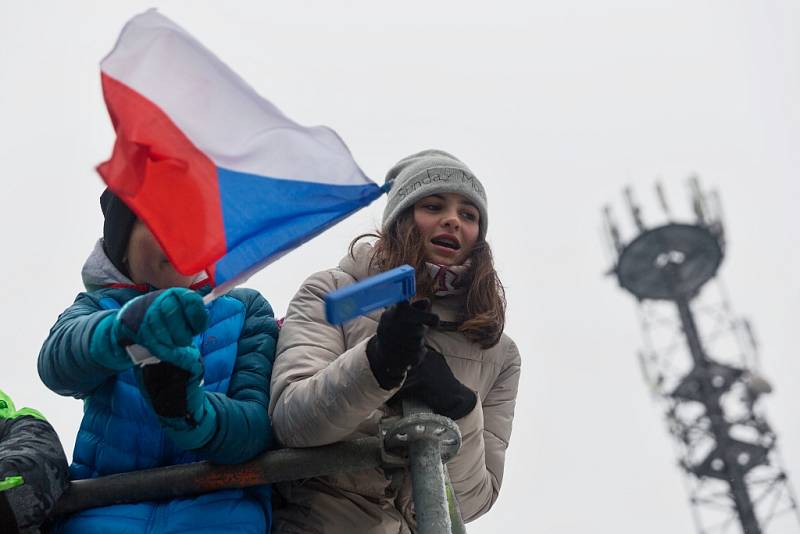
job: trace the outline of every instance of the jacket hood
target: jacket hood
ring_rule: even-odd
[[[83,266],[81,273],[83,282],[87,291],[93,291],[114,284],[134,285],[133,281],[119,271],[113,264],[106,254],[103,247],[103,239],[99,238],[92,251]]]
[[[96,243],[94,248],[85,262],[81,272],[84,285],[87,291],[93,291],[113,285],[117,286],[148,287],[147,285],[138,285],[117,269],[104,250],[103,241],[101,237]],[[210,290],[209,279],[204,270],[195,276],[191,289],[199,290],[201,289]]]
[[[352,255],[349,250],[347,254],[342,259],[339,264],[339,268],[358,281],[362,280],[373,274],[378,272],[369,270],[369,266],[373,253],[373,248],[372,243],[362,242],[353,247]]]

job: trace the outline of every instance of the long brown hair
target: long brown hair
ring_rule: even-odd
[[[489,348],[498,343],[504,329],[506,302],[504,289],[495,271],[491,248],[482,237],[474,246],[469,256],[470,267],[467,277],[470,283],[467,289],[464,308],[458,330],[470,340],[477,343],[484,349]],[[402,213],[386,231],[359,235],[350,243],[350,254],[353,255],[356,244],[364,238],[373,237],[378,238],[373,245],[373,255],[370,261],[370,270],[382,272],[407,263],[416,269],[417,298],[432,298],[435,293],[435,283],[425,265],[424,243],[413,218],[413,206]]]

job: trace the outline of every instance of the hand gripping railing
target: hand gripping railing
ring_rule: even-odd
[[[385,419],[381,424],[381,437],[370,437],[318,447],[274,450],[263,453],[249,462],[233,465],[212,464],[206,461],[130,472],[71,482],[53,512],[52,517],[62,516],[86,509],[117,504],[178,498],[225,489],[230,489],[358,471],[379,467],[396,467],[410,465],[418,532],[422,534],[459,534],[465,532],[456,500],[448,479],[444,463],[454,456],[462,444],[458,426],[450,419],[433,413],[424,405],[405,400],[403,417]]]

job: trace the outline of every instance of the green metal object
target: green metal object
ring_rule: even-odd
[[[11,419],[24,416],[31,416],[41,420],[46,421],[45,417],[37,410],[25,407],[17,411],[11,398],[4,392],[0,389],[0,418],[5,419]]]
[[[24,407],[15,412],[14,418],[25,416],[30,416],[43,421],[46,421],[46,419],[41,412],[32,408]]]
[[[24,484],[24,480],[22,476],[7,476],[4,480],[0,481],[0,492],[5,491]]]
[[[451,523],[451,530],[452,534],[466,534],[466,529],[457,499],[452,486],[446,466],[445,467],[445,487],[448,507]]]
[[[0,389],[0,418],[7,419],[12,418],[16,411],[14,404],[10,397],[4,392]]]

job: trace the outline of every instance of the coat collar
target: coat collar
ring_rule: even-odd
[[[373,247],[371,243],[361,242],[356,245],[352,250],[352,255],[349,250],[339,264],[339,268],[343,271],[359,281],[378,273],[374,269],[370,270],[369,266],[373,253]],[[457,322],[462,320],[461,314],[463,313],[464,303],[464,295],[450,295],[442,297],[434,297],[432,300],[432,311],[438,314],[442,321],[451,322]]]

